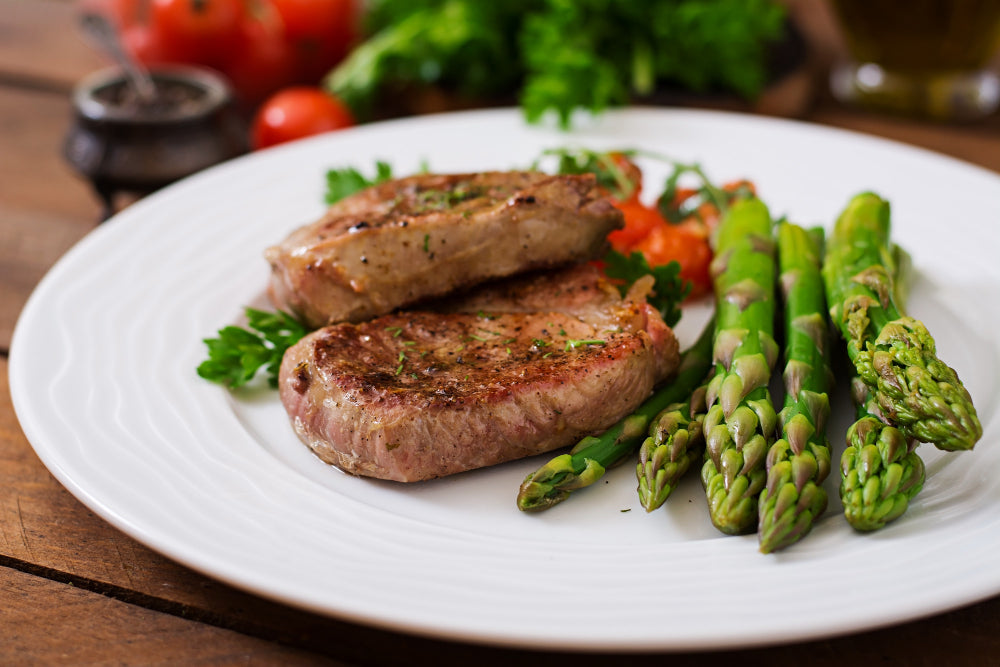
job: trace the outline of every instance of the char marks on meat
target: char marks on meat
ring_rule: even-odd
[[[678,362],[678,341],[656,312],[641,299],[625,300],[590,266],[579,267],[517,279],[453,300],[445,310],[392,313],[360,324],[343,323],[325,327],[308,335],[286,353],[280,372],[280,395],[297,434],[320,458],[354,474],[401,481],[425,480],[546,452],[606,429],[646,400],[654,385],[672,373]]]
[[[271,266],[270,297],[277,307],[292,312],[313,328],[341,321],[360,322],[427,298],[437,297],[487,281],[514,275],[529,270],[562,266],[591,259],[603,250],[607,233],[623,225],[621,213],[601,194],[592,175],[549,175],[537,172],[488,172],[456,175],[424,174],[376,185],[334,204],[320,220],[297,230],[264,253]]]

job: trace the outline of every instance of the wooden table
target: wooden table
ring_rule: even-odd
[[[12,407],[6,372],[11,333],[22,305],[47,268],[96,225],[100,206],[88,187],[63,161],[59,149],[69,121],[69,93],[76,80],[105,64],[77,35],[71,3],[54,0],[0,0],[0,371],[0,597],[0,664],[96,663],[305,664],[541,664],[557,658],[576,664],[614,664],[623,656],[569,656],[458,644],[404,635],[309,614],[260,599],[201,576],[144,547],[98,518],[65,491],[40,463],[20,429]],[[736,664],[798,665],[883,664],[1000,665],[1000,597],[969,607],[892,628],[804,644],[730,652],[628,657],[634,664],[697,664],[723,658]],[[809,121],[879,135],[936,150],[1000,172],[1000,117],[958,127],[887,118],[843,109],[830,100],[822,83],[823,70],[842,47],[824,4],[805,0],[793,4],[813,53],[808,77],[799,79],[757,111],[798,115]]]

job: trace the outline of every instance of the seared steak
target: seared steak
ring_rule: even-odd
[[[607,233],[623,225],[621,213],[601,195],[592,176],[553,176],[535,172],[491,172],[459,175],[421,175],[376,185],[334,204],[320,220],[299,229],[264,253],[272,268],[270,296],[277,307],[291,311],[312,327],[343,321],[359,322],[430,297],[435,297],[491,279],[510,276],[531,269],[559,266],[592,258],[603,249]]]
[[[574,443],[585,435],[600,432],[637,407],[678,364],[678,345],[672,331],[643,299],[624,299],[590,267],[583,267],[525,278],[466,297],[451,308],[467,312],[396,312],[361,324],[341,323],[314,331],[286,352],[280,372],[280,395],[296,433],[320,458],[354,474],[401,481],[424,480],[520,458]]]

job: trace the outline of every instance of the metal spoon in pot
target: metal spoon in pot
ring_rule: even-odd
[[[127,54],[114,27],[106,17],[96,12],[84,12],[80,18],[80,23],[86,34],[94,40],[122,67],[130,84],[141,103],[146,104],[150,103],[155,99],[156,91],[154,82],[148,70],[141,64]]]

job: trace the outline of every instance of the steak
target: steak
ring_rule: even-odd
[[[529,456],[575,443],[583,436],[602,432],[643,402],[656,384],[673,372],[678,362],[678,343],[671,330],[639,294],[624,298],[589,265],[517,279],[485,288],[433,310],[399,311],[360,324],[340,323],[313,331],[285,353],[279,376],[280,397],[296,433],[321,459],[353,474],[407,482],[429,479]]]
[[[560,266],[593,258],[604,249],[606,233],[624,225],[621,213],[601,194],[592,175],[549,175],[537,172],[489,172],[453,175],[422,174],[373,186],[332,205],[320,220],[296,230],[281,243],[266,250],[265,255],[271,267],[270,296],[276,307],[290,311],[312,328],[342,321],[360,322],[430,297],[437,297],[489,280],[511,276],[528,270]]]

